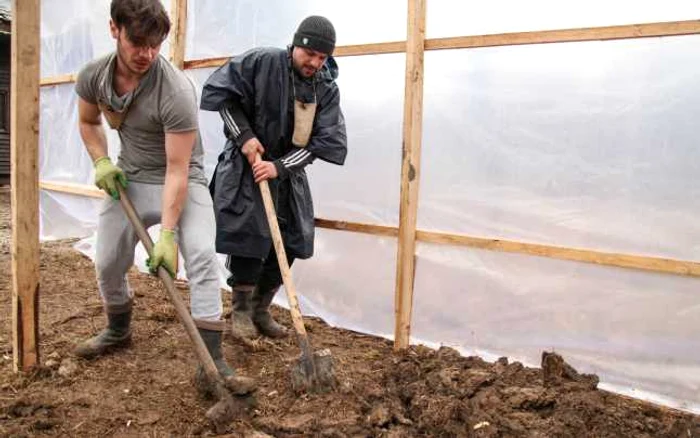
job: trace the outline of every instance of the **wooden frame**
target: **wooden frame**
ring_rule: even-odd
[[[77,78],[77,74],[66,74],[64,75],[55,76],[41,79],[40,84],[42,86],[48,86],[57,85],[76,82]]]
[[[82,184],[45,181],[40,181],[39,186],[40,189],[45,190],[69,194],[100,199],[106,196],[104,192],[96,187]]]
[[[11,141],[12,269],[13,366],[15,371],[26,371],[39,364],[38,330],[39,272],[39,238],[38,163],[39,138],[40,26],[40,0],[12,0],[13,13],[11,46]]]
[[[509,33],[499,34],[431,39],[426,41],[426,50],[458,49],[520,45],[612,40],[638,38],[674,36],[696,34],[700,33],[700,20],[691,20],[687,21],[665,22],[600,27],[567,29],[557,30]]]
[[[424,49],[429,50],[461,49],[515,45],[542,44],[641,38],[673,36],[700,34],[700,20],[650,23],[616,26],[581,28],[541,31],[508,33],[426,39]],[[339,57],[400,53],[406,52],[406,40],[380,43],[338,46],[333,55]],[[227,61],[229,57],[209,58],[183,61],[182,68],[191,69],[219,67]],[[56,85],[75,81],[76,76],[71,74],[41,79],[42,86]],[[184,44],[186,25],[184,23],[180,41]],[[173,41],[179,41],[176,36]],[[184,12],[186,18],[186,6]],[[184,47],[182,51],[184,58]]]
[[[335,56],[357,56],[381,54],[406,53],[406,81],[404,117],[404,156],[402,162],[400,218],[399,227],[386,226],[320,219],[315,220],[317,227],[399,238],[397,258],[395,348],[406,348],[409,339],[415,263],[415,246],[417,241],[439,244],[460,245],[474,248],[524,254],[610,266],[696,277],[700,277],[700,263],[689,261],[587,250],[431,231],[417,230],[416,226],[420,163],[423,79],[423,59],[425,50],[443,50],[533,44],[611,40],[700,34],[700,20],[694,20],[583,28],[425,39],[425,0],[408,0],[408,40],[371,44],[340,46],[336,48]],[[226,63],[228,57],[184,61],[187,15],[187,0],[173,0],[173,13],[174,29],[171,58],[178,67],[186,69],[217,67]],[[103,197],[102,192],[89,186],[43,181],[40,188],[82,196]],[[41,86],[49,86],[75,82],[75,74],[42,79]]]
[[[395,349],[406,349],[409,344],[415,272],[416,227],[418,212],[418,196],[419,192],[422,131],[422,124],[425,32],[426,22],[426,0],[409,0],[407,32],[405,86],[402,163],[400,193],[400,204],[397,257],[396,263],[395,310]]]
[[[184,62],[186,46],[187,11],[187,0],[172,0],[171,9],[171,21],[173,24],[171,31],[170,59],[173,64],[180,69],[184,69]]]
[[[416,240],[427,243],[469,247],[487,250],[520,254],[601,265],[606,266],[693,277],[700,277],[700,262],[657,257],[605,252],[590,249],[565,247],[491,238],[472,236],[461,234],[422,230],[416,230]],[[325,219],[316,219],[316,226],[320,228],[350,232],[354,232],[387,237],[398,237],[398,228],[391,226],[358,223]]]
[[[607,252],[583,248],[575,248],[518,241],[428,230],[416,229],[416,241],[434,244],[469,247],[493,251],[513,253],[622,268],[693,277],[700,277],[700,262],[659,257]],[[399,237],[399,228],[395,226],[372,224],[317,218],[315,222],[316,227],[335,231],[352,232],[384,237],[395,238]],[[105,196],[104,192],[92,186],[80,184],[40,181],[40,189],[86,197],[101,198]]]

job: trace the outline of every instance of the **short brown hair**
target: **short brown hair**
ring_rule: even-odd
[[[112,0],[110,12],[112,20],[118,29],[124,28],[128,39],[135,45],[140,46],[147,46],[154,47],[162,43],[168,35],[171,25],[170,20],[160,0]]]

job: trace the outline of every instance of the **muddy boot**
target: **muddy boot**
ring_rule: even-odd
[[[232,368],[228,365],[223,357],[221,346],[222,338],[222,330],[210,330],[199,327],[197,328],[214,362],[219,373],[224,379],[227,388],[235,395],[244,395],[252,393],[256,390],[257,385],[253,378],[237,375]],[[217,386],[207,376],[203,368],[200,363],[197,368],[195,376],[195,385],[199,393],[206,398],[213,398],[216,394],[215,387]]]
[[[233,286],[233,310],[231,316],[231,330],[233,338],[244,339],[253,339],[258,337],[258,331],[253,323],[252,318],[253,309],[252,304],[253,286],[241,285]]]
[[[270,314],[269,307],[275,295],[280,287],[280,285],[270,288],[263,285],[257,287],[253,295],[253,322],[260,334],[272,338],[282,338],[288,335],[287,328],[276,322]]]
[[[130,327],[131,315],[131,311],[117,314],[107,314],[108,322],[108,326],[97,335],[79,344],[74,351],[75,355],[85,359],[91,359],[105,354],[111,351],[128,346],[131,340],[131,332]]]

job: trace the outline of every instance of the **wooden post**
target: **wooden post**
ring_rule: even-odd
[[[171,21],[172,25],[171,30],[171,35],[170,58],[172,63],[180,69],[184,69],[184,63],[186,43],[187,13],[187,0],[172,0],[171,9]]]
[[[40,0],[12,0],[11,68],[11,160],[12,256],[13,288],[12,302],[13,328],[13,354],[15,371],[28,370],[39,363],[38,340],[39,260],[38,159],[39,130],[40,50]]]
[[[406,54],[405,99],[404,106],[403,151],[401,182],[401,197],[395,297],[395,350],[405,349],[409,344],[412,308],[415,267],[416,227],[417,222],[422,130],[423,89],[426,1],[422,0],[408,0],[408,22]]]

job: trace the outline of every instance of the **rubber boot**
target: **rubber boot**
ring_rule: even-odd
[[[114,314],[107,314],[108,324],[99,334],[81,343],[75,348],[74,353],[79,357],[86,359],[92,359],[118,349],[126,347],[130,344],[131,336],[130,324],[132,311],[128,311],[124,313]]]
[[[221,345],[222,339],[222,331],[216,330],[210,330],[199,327],[197,328],[214,362],[219,373],[223,377],[227,388],[235,395],[245,395],[256,391],[257,385],[253,378],[237,375],[233,369],[228,365],[223,357]],[[210,398],[215,397],[215,383],[210,380],[206,374],[201,364],[197,368],[195,376],[195,385],[198,391],[203,397]]]
[[[283,338],[288,335],[288,331],[286,327],[276,322],[270,313],[269,308],[272,301],[275,295],[279,289],[280,285],[270,287],[263,284],[256,287],[253,296],[253,322],[260,334],[272,338]]]
[[[239,285],[233,287],[233,299],[231,319],[231,330],[233,338],[246,339],[254,339],[258,337],[258,331],[253,323],[252,319],[253,309],[252,304],[253,286],[243,286]]]

